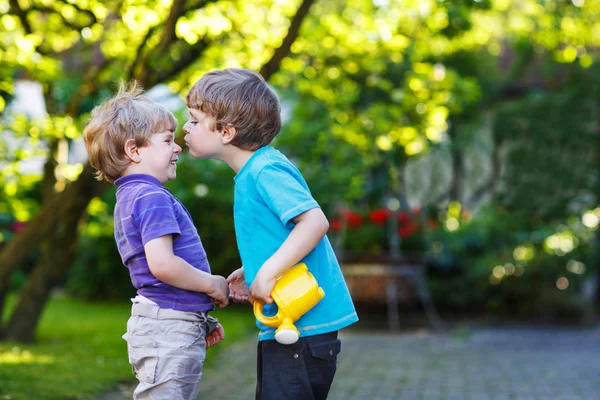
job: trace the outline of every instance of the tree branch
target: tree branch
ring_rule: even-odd
[[[45,163],[43,169],[42,190],[42,205],[47,201],[53,197],[55,184],[56,184],[56,176],[55,171],[58,164],[56,160],[56,154],[58,150],[59,141],[55,138],[51,140],[50,139],[49,144],[48,155]]]
[[[204,8],[204,7],[210,3],[214,3],[218,1],[219,0],[200,0],[200,1],[196,3],[192,2],[192,4],[187,5],[187,6],[184,11],[184,15],[188,12]]]
[[[143,42],[138,48],[138,56],[142,55],[143,50],[146,46],[147,41],[151,36],[155,28],[164,27],[163,34],[159,43],[155,48],[146,52],[145,56],[142,56],[140,61],[135,61],[130,72],[129,76],[133,77],[137,75],[137,79],[144,83],[149,79],[150,72],[148,67],[150,58],[154,55],[161,56],[167,52],[170,46],[178,41],[175,30],[177,21],[185,14],[185,0],[175,0],[170,10],[170,12],[164,24],[158,25],[150,29],[146,35]],[[139,66],[142,66],[140,71]]]
[[[184,0],[177,2],[171,9],[167,20],[163,23],[154,26],[150,28],[136,50],[137,55],[129,71],[128,80],[135,79],[145,82],[149,73],[147,70],[140,71],[140,66],[149,65],[148,61],[153,54],[161,55],[167,52],[168,48],[179,41],[176,36],[175,30],[177,21],[184,15],[191,11],[203,8],[208,4],[219,0],[202,0],[191,5],[186,5]],[[164,27],[165,32],[159,45],[153,49],[147,49],[146,45],[148,41],[157,31]]]
[[[28,11],[38,11],[44,13],[50,14],[54,14],[59,15],[65,25],[75,30],[79,31],[84,28],[89,26],[89,24],[78,25],[73,22],[68,20],[61,12],[52,8],[38,5],[35,5],[28,9]]]
[[[158,29],[163,26],[159,24],[154,26],[150,28],[137,48],[136,53],[137,54],[132,65],[129,70],[128,76],[128,80],[134,79],[136,72],[140,65],[146,64],[147,56],[147,52],[145,57],[143,53],[147,42],[150,38]]]
[[[155,85],[166,81],[175,77],[197,59],[198,59],[203,52],[208,48],[210,41],[206,37],[201,40],[192,46],[190,46],[183,52],[184,54],[180,59],[171,64],[171,68],[167,69],[163,69],[159,72],[153,75],[154,78],[148,78],[144,81],[142,80],[149,88]]]
[[[17,0],[9,0],[9,13],[16,14],[19,19],[24,29],[27,34],[31,34],[33,32],[32,28],[27,19],[27,12],[21,8]]]
[[[17,0],[9,0],[9,12],[17,16],[24,28],[27,34],[33,33],[33,30],[27,18],[27,17],[31,11],[36,11],[47,14],[53,14],[58,15],[66,26],[78,31],[90,25],[88,24],[80,25],[68,20],[63,14],[62,12],[54,8],[38,4],[34,4],[30,7],[26,9],[21,8]],[[84,14],[91,19],[92,23],[97,23],[98,21],[95,15],[92,11],[84,9],[73,3],[73,4],[60,1],[61,4],[74,7],[79,13]]]
[[[163,52],[174,42],[176,41],[176,34],[175,30],[176,24],[178,20],[185,12],[184,8],[185,0],[174,0],[168,17],[164,24],[165,30],[160,42],[157,47],[155,53],[158,54],[164,54]]]
[[[55,4],[57,2],[62,4],[63,5],[68,5],[74,8],[80,13],[87,15],[88,17],[92,19],[93,23],[98,23],[98,21],[96,15],[90,10],[82,8],[74,2],[66,2],[62,0],[55,0]]]
[[[279,66],[284,57],[289,53],[291,46],[298,36],[299,30],[302,22],[308,13],[311,6],[314,2],[314,0],[303,0],[303,1],[292,20],[287,35],[284,39],[280,47],[276,49],[271,59],[264,64],[259,73],[267,80],[279,69]]]

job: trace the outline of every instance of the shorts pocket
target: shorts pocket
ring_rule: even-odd
[[[129,346],[128,353],[129,361],[132,366],[133,371],[139,381],[151,384],[155,382],[156,372],[158,361],[158,348],[142,348]]]
[[[128,347],[128,358],[132,368],[133,372],[140,382],[151,383],[155,382],[159,351],[158,344],[152,336],[153,328],[150,320],[137,316],[132,316],[129,320],[127,326],[127,333],[122,337],[127,341]]]
[[[337,357],[341,350],[341,340],[338,339],[330,341],[313,344],[308,344],[310,351],[313,358],[325,361],[336,361]]]

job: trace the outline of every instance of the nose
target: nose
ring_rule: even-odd
[[[187,121],[182,128],[183,132],[186,134],[190,133],[189,132],[189,121]]]
[[[179,154],[182,150],[182,147],[180,146],[176,143],[173,144],[175,144],[174,151],[175,154]]]

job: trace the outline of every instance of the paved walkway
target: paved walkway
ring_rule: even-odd
[[[337,373],[329,400],[421,400],[600,400],[600,327],[588,330],[579,330],[548,328],[529,328],[475,329],[443,334],[432,334],[425,331],[395,334],[355,332],[345,332],[342,336],[342,352],[339,357]],[[204,371],[200,399],[248,400],[254,398],[256,345],[255,338],[250,338],[221,353],[218,361]],[[128,387],[120,397],[113,393],[104,398],[113,400],[128,399]]]

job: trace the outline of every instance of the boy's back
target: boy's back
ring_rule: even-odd
[[[258,73],[243,69],[226,69],[207,73],[192,87],[186,99],[191,119],[184,125],[185,141],[193,157],[218,159],[225,162],[236,172],[234,212],[237,239],[243,266],[227,277],[234,300],[253,299],[269,305],[273,302],[271,293],[278,278],[300,261],[304,262],[325,292],[325,296],[318,304],[295,323],[301,336],[297,342],[289,345],[274,341],[274,330],[261,326],[257,355],[257,381],[256,398],[262,400],[303,399],[322,400],[326,399],[336,371],[337,356],[341,348],[338,330],[358,320],[342,274],[326,235],[329,225],[326,217],[313,197],[299,171],[279,152],[268,146],[281,129],[280,104],[277,96]],[[262,310],[266,313],[275,311],[273,305]]]
[[[270,146],[266,146],[256,151],[235,177],[234,217],[238,246],[244,269],[247,284],[251,285],[259,269],[281,246],[287,238],[295,224],[293,218],[311,209],[319,207],[318,203],[313,199],[307,184],[299,171],[282,153]],[[313,250],[302,259],[327,295],[295,324],[300,332],[300,336],[314,335],[339,330],[357,321],[358,318],[339,265],[327,236],[324,236]],[[273,339],[275,330],[256,322],[261,330],[259,340]],[[265,305],[264,311],[265,315],[275,315],[276,305]]]

